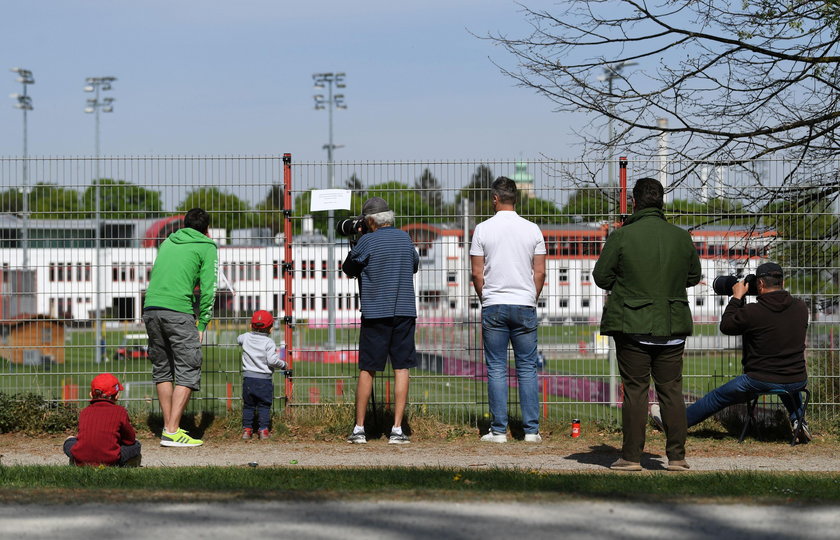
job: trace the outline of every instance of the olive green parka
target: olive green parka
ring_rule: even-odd
[[[610,291],[601,319],[601,335],[627,334],[648,335],[655,337],[684,337],[692,334],[692,317],[685,288],[695,286],[701,279],[701,267],[699,258],[689,232],[666,221],[663,211],[657,208],[646,208],[633,213],[623,225],[608,237],[593,272],[594,281],[600,288]]]

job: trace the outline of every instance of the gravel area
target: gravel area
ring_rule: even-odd
[[[416,437],[408,445],[390,445],[385,438],[370,441],[364,445],[351,445],[340,438],[324,441],[310,441],[289,437],[279,437],[264,441],[242,441],[232,435],[206,436],[204,446],[191,448],[169,448],[159,446],[159,440],[149,435],[140,438],[143,448],[143,465],[149,467],[204,466],[243,466],[253,462],[261,466],[317,467],[436,467],[483,468],[507,467],[553,471],[603,471],[617,458],[620,435],[574,439],[564,436],[547,436],[540,445],[511,439],[507,444],[483,443],[476,437],[465,436],[451,440],[422,440]],[[763,442],[749,440],[742,444],[733,439],[715,440],[689,437],[686,457],[694,471],[759,470],[798,471],[840,471],[840,444],[821,438],[807,445],[790,446],[781,441]],[[0,438],[0,462],[4,465],[63,464],[67,461],[60,449],[65,436],[32,437],[19,434],[2,434]],[[641,463],[648,470],[662,470],[666,461],[661,438],[652,438]]]

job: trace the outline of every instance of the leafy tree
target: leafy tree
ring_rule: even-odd
[[[353,194],[357,195],[361,197],[366,197],[366,192],[363,183],[359,177],[354,173],[345,181],[345,188],[351,190]]]
[[[428,168],[425,168],[419,177],[415,181],[414,187],[419,193],[426,204],[439,213],[443,210],[444,206],[442,189],[439,181]]]
[[[394,181],[368,187],[368,197],[381,197],[387,201],[391,209],[395,212],[397,220],[396,227],[407,223],[420,222],[437,222],[441,220],[435,217],[435,212],[417,191],[406,184]]]
[[[29,195],[29,204],[30,216],[34,219],[78,219],[82,216],[79,192],[73,189],[47,183],[39,182],[33,186]]]
[[[23,196],[21,190],[17,188],[11,188],[4,191],[0,191],[0,213],[8,213],[15,214],[23,211]]]
[[[785,280],[786,288],[795,293],[811,295],[807,298],[815,309],[821,299],[840,293],[838,285],[838,267],[840,263],[840,249],[837,239],[840,228],[840,222],[822,191],[830,188],[813,188],[806,190],[801,190],[786,200],[774,201],[764,209],[766,223],[776,234],[770,254],[772,258],[791,271]]]
[[[469,207],[471,227],[475,225],[475,219],[479,218],[483,219],[493,215],[493,211],[491,201],[490,188],[495,178],[491,168],[483,164],[478,166],[473,174],[469,183],[456,194],[455,208],[460,209],[462,205],[462,200],[466,198],[469,202]]]
[[[210,215],[211,221],[209,225],[213,228],[223,228],[228,232],[234,229],[249,228],[254,226],[259,222],[248,204],[240,199],[235,195],[223,192],[216,187],[202,187],[189,192],[186,197],[177,207],[177,212],[185,212],[192,208],[199,207],[207,211]]]
[[[730,200],[725,198],[713,198],[705,203],[679,199],[665,206],[665,212],[672,215],[671,221],[676,224],[692,227],[697,227],[707,225],[714,225],[718,226],[727,225],[749,226],[756,223],[757,216],[746,211],[742,202]]]
[[[261,227],[266,227],[270,228],[273,236],[283,231],[284,216],[282,213],[284,209],[284,198],[283,187],[278,184],[274,184],[270,189],[265,198],[257,204],[256,208],[257,212],[256,219],[256,224]]]
[[[572,221],[603,221],[610,220],[611,206],[611,202],[609,198],[602,190],[595,188],[583,188],[575,191],[569,198],[561,211],[564,214],[570,216]]]
[[[99,185],[100,213],[102,219],[139,219],[156,218],[163,215],[163,210],[160,192],[144,188],[127,181],[103,178],[98,180],[94,180],[90,186],[86,188],[82,196],[82,207],[90,217],[94,217],[96,205],[96,186]]]
[[[525,196],[517,203],[517,212],[524,217],[540,225],[545,224],[554,224],[566,222],[568,220],[554,202],[538,198],[533,198]]]
[[[675,173],[678,181],[689,176],[700,160],[718,159],[737,164],[763,157],[786,157],[802,161],[835,159],[840,153],[836,132],[840,124],[840,2],[833,0],[778,2],[755,0],[724,2],[716,0],[675,0],[653,3],[630,0],[571,0],[549,10],[522,8],[533,29],[525,37],[494,34],[487,36],[508,52],[515,65],[501,69],[522,86],[536,91],[551,101],[558,112],[587,112],[597,120],[579,134],[587,148],[611,156],[623,153],[657,155],[659,134],[669,133],[670,162],[682,165]],[[610,120],[616,129],[612,138],[603,125]],[[660,117],[670,120],[666,128],[659,124]]]

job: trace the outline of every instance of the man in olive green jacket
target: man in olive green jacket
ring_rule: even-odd
[[[650,379],[653,375],[666,435],[666,453],[669,461],[667,470],[686,470],[685,443],[687,430],[682,385],[682,358],[686,337],[692,333],[692,317],[685,288],[696,285],[701,280],[701,265],[690,235],[687,231],[666,221],[663,213],[664,191],[660,182],[650,178],[642,178],[637,181],[633,189],[634,211],[621,228],[612,233],[605,244],[593,272],[594,281],[600,288],[610,291],[601,320],[601,334],[614,336],[618,365],[624,387],[622,415],[623,439],[622,456],[610,467],[617,470],[641,470],[640,459],[644,447]]]
[[[183,228],[170,235],[159,247],[145,297],[143,319],[149,339],[149,355],[152,362],[152,377],[155,382],[164,422],[160,445],[172,447],[188,447],[199,446],[204,442],[191,436],[178,425],[192,392],[200,389],[201,366],[202,362],[201,345],[206,327],[212,316],[217,280],[217,245],[207,235],[209,227],[209,214],[199,207],[186,212]],[[200,293],[198,315],[194,312],[195,289],[198,285]]]

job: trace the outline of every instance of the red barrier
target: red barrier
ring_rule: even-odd
[[[320,389],[314,386],[309,388],[309,402],[315,404],[320,403]]]
[[[226,407],[227,411],[231,411],[232,409],[232,384],[233,383],[229,382],[226,385]]]

